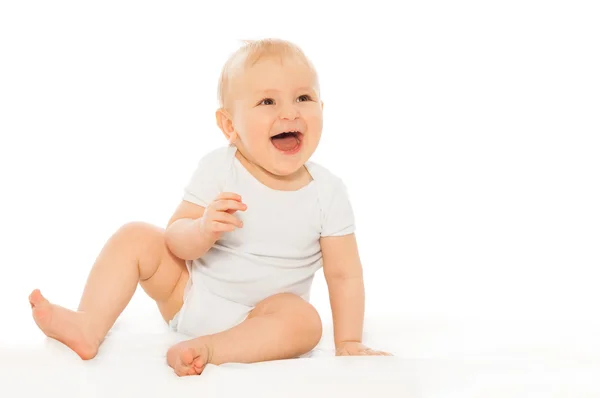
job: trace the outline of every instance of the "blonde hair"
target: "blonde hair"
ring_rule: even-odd
[[[293,43],[282,39],[271,39],[251,40],[244,40],[245,45],[241,47],[230,56],[222,68],[218,86],[218,99],[220,108],[225,108],[227,96],[230,90],[232,78],[235,74],[248,68],[254,65],[261,59],[267,57],[279,57],[282,61],[285,59],[294,58],[303,62],[314,72],[317,80],[317,91],[319,90],[317,73],[313,65],[300,47]]]

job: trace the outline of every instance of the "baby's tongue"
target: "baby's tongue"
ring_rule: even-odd
[[[288,136],[273,138],[271,140],[274,146],[278,149],[282,151],[288,151],[292,150],[298,145],[299,141],[295,136],[291,135]]]

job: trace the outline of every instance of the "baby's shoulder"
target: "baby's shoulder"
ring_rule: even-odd
[[[329,192],[334,191],[344,186],[343,179],[338,175],[326,167],[321,164],[314,161],[309,161],[305,164],[314,181],[316,182],[320,189]]]
[[[212,185],[219,186],[223,185],[228,175],[229,170],[231,169],[232,161],[234,154],[230,147],[219,147],[215,149],[212,149],[200,156],[196,161],[196,166],[190,184],[191,189],[201,189],[198,187]]]
[[[315,162],[311,162],[306,165],[313,177],[317,190],[317,199],[320,209],[323,236],[336,235],[342,231],[350,231],[353,227],[353,216],[352,207],[348,190],[342,178],[331,170]]]
[[[317,188],[318,194],[321,200],[325,202],[330,202],[336,196],[341,195],[343,196],[347,194],[346,185],[341,177],[326,167],[313,161],[306,162],[306,167],[312,177]]]
[[[234,151],[235,147],[227,146],[220,146],[207,152],[199,158],[199,163],[209,167],[218,167],[219,169],[231,162],[234,155]]]

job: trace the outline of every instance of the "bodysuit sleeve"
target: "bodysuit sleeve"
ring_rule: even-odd
[[[321,235],[322,237],[331,236],[339,236],[351,234],[355,231],[355,222],[353,210],[346,186],[341,179],[335,177],[329,186],[330,188],[329,195],[327,195],[330,199],[325,205],[324,212],[324,216]]]
[[[223,177],[226,165],[226,149],[220,148],[207,153],[198,162],[196,168],[184,190],[183,200],[205,207],[221,193],[224,184]]]

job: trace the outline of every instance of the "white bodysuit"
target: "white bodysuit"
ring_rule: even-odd
[[[244,321],[251,310],[262,300],[277,293],[294,293],[309,302],[311,286],[315,272],[323,265],[319,238],[326,236],[339,236],[353,233],[355,228],[353,212],[345,186],[341,179],[323,167],[311,161],[307,162],[306,166],[313,179],[309,184],[296,191],[281,191],[272,189],[263,184],[247,171],[235,156],[237,149],[234,145],[212,150],[199,161],[198,166],[184,192],[183,200],[205,207],[222,192],[232,192],[241,195],[243,203],[247,204],[247,210],[233,213],[243,221],[243,227],[224,234],[205,255],[195,260],[186,262],[190,277],[184,291],[184,303],[180,311],[170,323],[173,330],[194,337],[216,333],[230,328]]]

